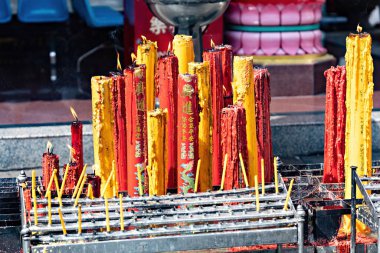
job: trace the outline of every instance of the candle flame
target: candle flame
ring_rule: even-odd
[[[211,38],[210,43],[210,45],[213,50],[215,48],[215,44],[213,40]]]
[[[76,122],[77,120],[78,122],[78,117],[76,112],[75,112],[74,108],[70,106],[70,110]]]
[[[362,32],[362,28],[358,23],[357,28],[357,32],[360,33]]]
[[[122,67],[120,61],[120,55],[118,51],[117,53],[117,70],[121,72],[122,71]]]
[[[147,40],[147,38],[145,36],[141,35],[143,45],[144,44],[145,44]]]
[[[168,46],[167,51],[168,53],[172,51],[171,48],[171,43],[170,40]]]
[[[47,148],[47,153],[50,154],[53,152],[53,145],[49,140],[47,143],[46,150]]]
[[[135,62],[137,58],[135,54],[133,53],[131,53],[131,57],[133,64]]]

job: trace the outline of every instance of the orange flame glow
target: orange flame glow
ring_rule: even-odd
[[[78,122],[78,118],[77,114],[73,108],[73,107],[70,106],[70,110],[76,122],[77,120]]]
[[[133,64],[135,62],[137,58],[135,54],[133,53],[131,53],[131,57]]]
[[[47,143],[46,150],[47,148],[47,153],[50,154],[53,152],[53,145],[49,140]]]
[[[122,67],[120,61],[120,55],[117,51],[117,70],[121,72],[122,71]]]
[[[358,23],[357,28],[357,32],[360,33],[362,32],[362,28]]]
[[[215,48],[215,44],[213,40],[211,38],[210,43],[210,45],[213,50]]]
[[[169,42],[167,50],[168,53],[172,51],[171,46],[171,42]]]

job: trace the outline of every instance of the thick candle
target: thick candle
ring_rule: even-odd
[[[166,194],[166,180],[167,156],[166,143],[167,133],[166,128],[167,122],[167,109],[157,109],[148,112],[147,120],[148,136],[148,164],[147,169],[149,181],[149,196],[162,195]]]
[[[121,75],[115,75],[111,78],[113,79],[113,83],[111,91],[112,95],[112,104],[114,123],[113,133],[114,135],[114,150],[115,158],[116,178],[118,185],[118,190],[121,192],[127,192],[127,155],[126,128],[126,120],[125,97],[125,86],[124,77]]]
[[[176,189],[177,185],[177,172],[176,168],[177,162],[176,163],[177,155],[177,103],[178,87],[177,89],[178,81],[178,58],[168,51],[168,54],[162,57],[158,60],[157,69],[155,78],[156,82],[156,95],[159,100],[160,108],[167,108],[168,112],[167,114],[166,141],[167,158],[166,169],[166,174],[168,178],[167,183],[167,189]]]
[[[255,85],[256,119],[257,149],[258,153],[258,161],[261,161],[262,158],[264,162],[264,166],[260,166],[259,176],[262,182],[262,175],[264,175],[265,182],[272,182],[273,178],[273,169],[272,156],[273,158],[272,143],[270,121],[270,103],[271,99],[270,90],[270,84],[269,80],[270,76],[267,69],[260,69],[254,72],[255,81]],[[263,172],[262,174],[262,168],[265,168]]]
[[[199,120],[197,98],[197,76],[189,74],[179,74],[178,87],[178,119],[177,138],[178,136],[177,149],[178,189],[178,193],[185,193],[193,192],[194,188],[196,169],[198,158],[198,122]]]
[[[257,146],[256,127],[255,99],[255,95],[253,62],[251,57],[234,56],[234,79],[232,84],[233,88],[234,96],[234,103],[241,102],[246,111],[246,122],[247,120],[246,129],[247,136],[248,158],[248,167],[247,171],[249,175],[249,183],[251,187],[254,185],[254,180],[255,176],[259,177],[258,170],[259,163],[258,162]]]
[[[59,156],[53,153],[53,147],[52,145],[49,141],[47,144],[47,149],[42,158],[42,183],[45,189],[46,190],[50,181],[53,171],[55,168],[57,171],[58,176],[59,174]],[[56,190],[56,188],[54,184],[52,184],[51,189],[52,190]]]
[[[203,52],[203,57],[205,61],[209,61],[210,65],[210,73],[212,109],[212,186],[220,186],[221,181],[222,167],[222,160],[223,160],[221,148],[221,112],[223,108],[224,104],[223,97],[223,85],[222,62],[222,51],[214,49]]]
[[[222,146],[222,154],[224,158],[228,154],[228,161],[223,189],[228,190],[235,188],[241,188],[246,187],[244,180],[244,174],[243,169],[239,160],[239,154],[243,155],[241,156],[244,163],[244,167],[247,167],[247,157],[248,155],[247,150],[246,127],[246,113],[244,108],[240,105],[234,105],[223,109],[222,112],[221,122],[222,140],[221,138]]]
[[[67,176],[65,183],[64,189],[64,193],[67,194],[72,194],[74,190],[80,176],[81,168],[80,170],[79,165],[76,161],[72,160],[69,163],[68,167],[66,163],[63,168],[63,172],[65,175],[66,171],[66,167],[67,169],[68,168]]]
[[[232,83],[232,72],[233,74],[232,67],[233,55],[232,46],[228,45],[219,45],[215,48],[222,51],[222,62],[223,82],[224,106],[225,107],[229,106],[227,105],[232,105],[233,101],[233,95],[231,81]]]
[[[157,43],[146,39],[143,35],[141,44],[138,45],[137,50],[137,59],[136,64],[144,64],[146,68],[146,93],[145,97],[146,101],[146,110],[153,110],[155,102],[155,85],[154,80],[157,61]]]
[[[93,134],[94,156],[94,166],[96,175],[100,176],[102,184],[101,188],[102,192],[112,168],[112,161],[114,160],[113,137],[113,121],[114,123],[111,101],[111,94],[112,78],[101,76],[97,76],[91,78],[92,100],[92,116]],[[112,197],[113,191],[112,192],[113,186],[116,182],[113,179],[108,186],[105,193],[107,197]]]
[[[146,101],[145,97],[146,91],[145,73],[146,69],[145,65],[132,65],[124,70],[126,90],[125,94],[126,98],[126,119],[127,125],[126,129],[127,143],[127,169],[128,194],[131,196],[139,196],[138,179],[138,168],[144,168],[143,175],[144,185],[147,185],[147,177],[145,171],[145,164],[147,151],[146,124]],[[146,186],[145,189],[147,191]]]
[[[189,74],[197,74],[197,78],[198,100],[200,109],[199,116],[199,130],[198,135],[199,155],[199,159],[202,161],[200,165],[199,178],[199,188],[202,193],[208,190],[212,190],[212,152],[211,148],[212,142],[212,131],[211,126],[212,122],[211,105],[211,96],[210,73],[209,63],[210,62],[206,61],[201,63],[189,63]]]
[[[357,166],[357,172],[359,176],[367,175],[371,177],[372,159],[372,141],[371,114],[373,106],[373,63],[371,55],[371,45],[372,41],[370,35],[366,33],[361,33],[357,34],[350,34],[346,40],[346,46],[347,50],[345,55],[347,80],[346,101],[347,112],[346,117],[345,146],[345,198],[351,198],[351,171],[350,166]],[[357,196],[362,196],[359,192]]]
[[[184,35],[175,35],[173,42],[173,50],[174,54],[178,57],[179,67],[179,74],[183,74],[188,72],[188,63],[193,62],[194,60],[194,48],[192,38],[192,36]]]
[[[326,78],[326,98],[325,121],[325,133],[324,156],[324,164],[323,183],[344,183],[344,164],[345,142],[346,111],[346,70],[344,66],[339,66],[337,67],[331,67],[330,69],[326,70],[324,74]]]
[[[71,112],[74,118],[74,120],[71,124],[71,146],[74,150],[73,155],[73,159],[78,165],[81,170],[83,167],[83,144],[82,129],[83,125],[81,121],[79,121],[78,117],[75,111],[71,106],[70,108]]]

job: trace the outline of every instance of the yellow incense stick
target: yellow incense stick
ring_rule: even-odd
[[[278,170],[277,165],[278,167],[277,162],[277,157],[274,157],[274,172],[275,188],[275,193],[278,194],[279,194],[278,183]]]
[[[78,203],[80,197],[83,190],[84,185],[87,179],[87,175],[86,173],[82,181],[78,192],[75,200],[74,206],[75,208]]]
[[[227,164],[228,158],[228,154],[225,154],[223,168],[222,178],[220,190],[222,191],[224,188],[225,175],[226,171]]]
[[[115,167],[113,167],[111,171],[110,175],[109,175],[105,185],[101,194],[102,197],[104,197],[106,190],[107,192],[108,185],[109,185],[112,178],[113,178],[114,170],[115,172]]]
[[[284,203],[284,208],[282,209],[287,210],[288,210],[288,205],[290,198],[293,185],[294,181],[294,179],[292,179],[290,183],[286,198],[285,205]]]
[[[109,213],[108,198],[106,197],[103,199],[105,200],[105,204],[106,218],[106,231],[109,232],[110,232],[110,226]]]
[[[32,170],[32,192],[33,202],[34,218],[34,223],[37,227],[38,223],[38,219],[37,208],[37,204],[36,187],[36,171],[34,170]]]
[[[65,184],[67,177],[69,169],[69,162],[66,166],[64,175],[63,180],[61,186],[60,192],[59,193],[62,198],[64,188],[65,186]]]
[[[51,187],[52,184],[54,179],[54,175],[56,174],[56,169],[54,169],[51,175],[50,180],[48,184],[48,186],[46,190],[45,197],[46,199],[48,191],[50,191]]]
[[[93,189],[92,184],[88,184],[87,193],[87,197],[91,199],[94,199],[93,193]]]
[[[239,156],[241,167],[243,174],[245,185],[248,188],[249,187],[248,180],[245,168],[244,162],[242,156],[241,152],[240,154],[239,152]]]
[[[256,211],[259,212],[260,210],[259,194],[258,179],[257,175],[254,175],[255,192],[256,198]]]
[[[48,196],[47,195],[48,201],[48,224],[49,226],[52,225],[52,217],[51,202],[51,191],[49,190],[47,194]]]
[[[194,190],[195,194],[198,190],[198,186],[199,176],[201,161],[201,159],[199,159],[197,164],[197,168],[195,181]]]
[[[79,180],[78,180],[76,185],[74,191],[72,198],[73,199],[75,198],[78,191],[79,187],[81,184],[81,182],[83,178],[87,168],[87,164],[85,164],[82,170]]]
[[[57,174],[55,174],[54,177],[54,181],[56,188],[57,192],[57,196],[59,203],[60,207],[62,207],[63,206],[62,201],[62,200],[59,189],[60,189],[59,187]]]
[[[113,197],[117,197],[117,186],[116,173],[113,173],[112,175],[112,179],[114,183],[113,184],[112,186],[113,190]],[[115,170],[116,164],[114,159],[113,161],[112,164],[112,170],[116,171]]]
[[[143,171],[142,165],[137,165],[137,171],[138,179],[139,195],[141,196],[143,195],[142,180],[142,169]]]
[[[262,181],[261,179],[262,183],[262,194],[264,197],[265,193],[265,176],[264,163],[264,159],[261,159],[261,177]]]
[[[82,232],[82,215],[81,204],[79,204],[78,207],[78,234],[81,234]]]
[[[67,235],[66,227],[65,224],[62,213],[61,208],[58,208],[58,211],[61,224],[62,230],[64,235]]]
[[[119,200],[120,212],[119,210],[120,216],[120,230],[123,231],[124,231],[124,222],[123,207],[123,202],[122,198],[123,198],[122,194],[119,194]]]

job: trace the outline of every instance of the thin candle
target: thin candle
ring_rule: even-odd
[[[73,199],[74,199],[78,191],[79,187],[80,186],[84,176],[86,172],[87,166],[87,164],[85,164],[80,176],[80,177],[75,187],[74,192],[72,198]]]
[[[76,207],[78,203],[80,197],[83,190],[84,185],[87,179],[87,175],[85,175],[82,181],[78,192],[74,203],[74,207]]]
[[[283,210],[284,209],[285,211],[288,210],[288,205],[290,198],[293,185],[294,181],[294,179],[292,179],[289,186],[285,202]]]
[[[255,188],[256,204],[256,211],[259,212],[260,210],[259,194],[258,180],[258,176],[256,175],[254,175],[254,182]]]
[[[52,224],[52,217],[51,202],[51,192],[50,189],[47,193],[48,203],[48,225],[51,226]]]
[[[223,170],[221,184],[220,190],[222,191],[224,187],[225,177],[227,165],[228,159],[228,154],[226,154],[224,158]]]
[[[51,189],[52,184],[56,173],[56,169],[54,169],[52,173],[52,176],[50,177],[50,181],[49,181],[47,189],[45,195],[45,199],[47,196],[48,191],[52,190]]]
[[[119,210],[120,216],[120,230],[123,231],[124,231],[124,217],[123,210],[124,212],[123,207],[123,195],[121,194],[119,194],[119,202],[120,212]]]
[[[279,194],[278,183],[278,170],[277,165],[278,167],[277,161],[277,157],[274,157],[274,171],[275,187],[275,193],[278,194]]]
[[[37,227],[38,223],[37,206],[37,202],[36,189],[36,172],[34,169],[32,172],[32,192],[33,202],[34,218],[34,223]]]
[[[261,159],[261,173],[262,189],[262,194],[264,197],[265,193],[265,174],[264,163],[264,159]]]
[[[93,190],[92,184],[88,184],[87,195],[88,198],[93,199],[94,199]]]
[[[67,234],[66,228],[62,213],[61,208],[58,208],[58,211],[60,220],[63,233],[66,237]]]
[[[106,196],[104,199],[105,203],[106,219],[106,231],[109,232],[110,232],[110,226],[109,211],[108,199]]]
[[[244,180],[246,187],[249,187],[248,180],[245,167],[244,162],[242,156],[241,152],[240,154],[239,152],[239,157],[242,171],[244,179]]]
[[[116,167],[112,166],[112,169],[110,174],[107,180],[105,186],[104,184],[103,190],[101,194],[101,195],[103,198],[105,194],[109,184],[110,184],[111,179],[113,178],[113,174],[115,173],[115,168]]]
[[[79,204],[78,207],[78,234],[81,234],[82,232],[82,211],[81,204]]]
[[[56,173],[54,176],[54,181],[57,191],[57,195],[60,207],[61,207],[63,206],[62,201],[62,200],[59,189],[60,189],[59,187],[57,175]]]
[[[117,195],[117,186],[116,173],[114,172],[112,175],[113,182],[116,182],[113,185],[113,197],[116,197]],[[115,161],[115,159],[112,164],[113,168],[113,171],[117,171],[116,170]]]
[[[59,193],[61,197],[63,195],[63,191],[65,186],[65,184],[67,177],[69,169],[69,162],[66,166],[63,180],[61,186],[60,191]]]
[[[142,171],[143,169],[141,165],[138,165],[137,171],[138,179],[139,195],[141,196],[143,195],[142,180]]]
[[[197,165],[196,177],[195,179],[194,192],[197,193],[198,189],[199,176],[201,163],[201,159],[199,159]]]

